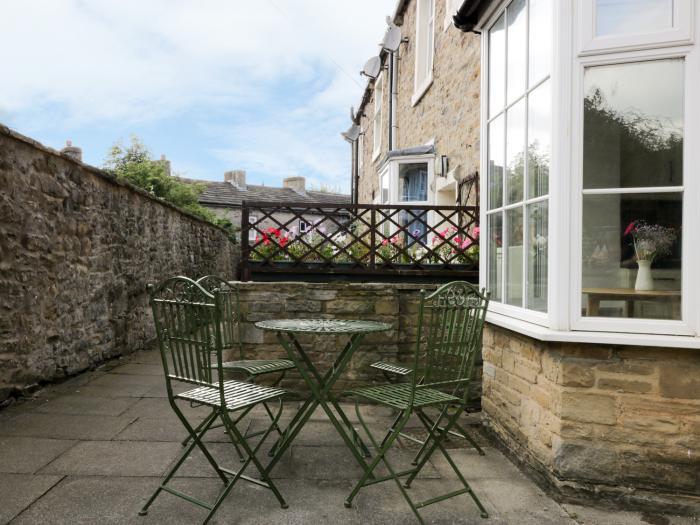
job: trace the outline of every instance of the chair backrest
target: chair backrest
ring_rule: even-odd
[[[428,296],[422,291],[419,312],[419,324],[415,363],[417,373],[413,375],[413,382],[416,388],[430,387],[455,393],[460,392],[466,402],[467,386],[471,378],[476,356],[481,347],[482,335],[489,298],[489,294],[464,281],[455,281],[442,286]]]
[[[208,275],[197,279],[196,282],[211,294],[218,290],[219,294],[221,307],[221,332],[223,349],[230,349],[234,348],[238,349],[240,359],[243,359],[243,354],[240,325],[240,303],[238,287],[230,284],[230,282],[219,276],[213,275]]]
[[[175,380],[200,385],[215,386],[212,379],[213,373],[211,359],[213,353],[217,355],[215,370],[221,371],[221,332],[219,319],[221,314],[218,296],[208,292],[194,281],[186,277],[179,276],[168,279],[157,285],[149,285],[148,289],[169,395],[171,394],[170,380]],[[223,374],[218,373],[218,383]]]

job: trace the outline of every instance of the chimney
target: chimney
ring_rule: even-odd
[[[229,183],[235,186],[241,190],[246,190],[246,170],[232,170],[224,173],[224,181]]]
[[[306,194],[305,185],[305,178],[301,176],[297,176],[295,177],[291,177],[283,179],[283,187],[291,189],[296,192],[300,194]]]
[[[66,140],[66,145],[60,152],[64,155],[78,162],[82,162],[82,149],[78,147],[72,145],[72,140]]]
[[[160,160],[158,161],[163,167],[167,175],[170,176],[171,174],[171,162],[166,158],[165,154],[161,154]]]

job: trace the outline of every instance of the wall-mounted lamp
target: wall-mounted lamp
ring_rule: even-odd
[[[442,177],[446,177],[449,169],[449,161],[447,155],[441,155],[441,175]]]

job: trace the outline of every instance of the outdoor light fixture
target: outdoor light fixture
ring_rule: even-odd
[[[449,169],[449,161],[447,155],[441,155],[441,175],[442,177],[446,177]]]

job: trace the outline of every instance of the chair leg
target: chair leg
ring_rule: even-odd
[[[166,475],[163,481],[145,504],[138,515],[146,515],[150,506],[172,478],[185,460],[196,446],[200,446],[207,459],[214,468],[219,476],[223,479],[224,483],[228,481],[225,475],[220,469],[209,453],[201,442],[203,435],[208,431],[219,414],[218,410],[213,410],[211,414],[197,427],[199,431],[195,433],[195,431],[184,418],[178,409],[176,413],[183,423],[192,439],[185,451],[181,455]]]
[[[460,432],[459,433],[453,430],[448,431],[448,435],[452,435],[466,440],[470,443],[472,447],[476,449],[480,456],[486,455],[481,448],[466,430],[465,430],[456,422],[453,427]],[[429,421],[434,430],[436,429],[442,431],[444,427],[439,426],[441,421],[446,417],[446,408],[441,410],[439,415],[435,421],[432,421],[423,411],[423,416]],[[421,447],[414,458],[412,464],[417,466],[420,457],[428,445],[430,439],[426,438],[423,442]]]
[[[358,419],[368,437],[373,445],[378,451],[375,458],[367,467],[362,477],[355,486],[350,494],[344,503],[347,508],[351,507],[352,501],[362,487],[366,485],[369,478],[373,471],[378,465],[381,460],[391,475],[384,478],[370,480],[370,484],[393,479],[418,520],[420,524],[425,524],[417,509],[400,481],[400,476],[406,473],[397,473],[386,457],[387,452],[389,450],[408,420],[407,416],[402,420],[380,447],[373,435],[372,435],[359,410],[359,401],[356,401],[355,406]]]
[[[414,479],[417,474],[423,467],[435,450],[439,448],[448,463],[457,476],[464,487],[464,492],[469,493],[479,510],[482,518],[488,518],[488,513],[454,462],[443,444],[443,440],[451,428],[453,428],[461,412],[459,411],[449,418],[443,430],[435,431],[431,422],[419,408],[416,412],[429,434],[429,440],[432,442],[430,447],[420,460],[417,471],[410,475],[406,482],[407,487]],[[434,500],[440,500],[434,497]]]
[[[229,418],[227,414],[224,414],[224,420],[227,421],[227,426],[231,440],[237,440],[247,455],[247,459],[241,467],[239,471],[235,473],[233,478],[230,483],[232,487],[242,476],[245,469],[252,462],[259,472],[263,481],[266,485],[274,494],[282,508],[288,508],[288,505],[272,480],[267,471],[257,458],[257,454],[260,449],[270,434],[278,423],[283,410],[283,403],[281,399],[279,401],[280,407],[276,415],[258,443],[252,449],[244,437]]]

